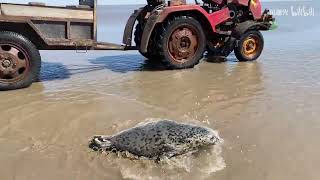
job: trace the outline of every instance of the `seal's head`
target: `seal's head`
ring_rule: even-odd
[[[208,128],[198,127],[194,126],[191,131],[191,135],[188,139],[191,144],[192,147],[204,147],[214,145],[220,142],[222,142],[223,141],[219,138],[218,133]]]
[[[112,142],[110,141],[110,137],[99,136],[95,136],[90,142],[89,147],[92,149],[96,151],[102,150],[111,151],[112,149]]]

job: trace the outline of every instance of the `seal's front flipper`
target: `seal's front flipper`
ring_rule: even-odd
[[[164,153],[156,158],[155,161],[155,163],[159,164],[161,161],[166,161],[176,156],[176,153],[174,152],[166,152],[168,153]]]
[[[103,150],[107,150],[107,151],[111,148],[112,144],[110,140],[110,137],[104,136],[94,136],[90,142],[89,143],[89,148],[93,149],[95,151]]]
[[[176,156],[177,152],[175,147],[173,145],[167,144],[163,146],[162,145],[161,151],[162,149],[162,153],[156,158],[156,163],[158,163],[163,160],[167,160],[175,156]]]

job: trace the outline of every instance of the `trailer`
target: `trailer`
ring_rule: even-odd
[[[202,58],[205,52],[213,56],[228,56],[233,50],[240,61],[247,61],[256,60],[261,54],[264,43],[262,35],[259,31],[271,29],[274,19],[267,11],[261,12],[261,4],[259,0],[203,0],[203,3],[187,4],[185,0],[174,0],[170,1],[158,0],[147,0],[147,5],[134,11],[128,19],[124,32],[122,45],[97,41],[97,0],[79,0],[79,4],[70,6],[47,6],[42,3],[16,4],[10,3],[0,3],[0,90],[10,90],[28,87],[39,77],[41,65],[41,57],[38,50],[137,50],[147,58],[161,61],[169,69],[181,69],[194,67]]]

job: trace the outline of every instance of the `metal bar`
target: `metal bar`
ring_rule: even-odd
[[[96,42],[97,40],[97,9],[98,1],[96,0],[94,0],[93,15],[93,38]]]
[[[28,25],[40,36],[38,37],[41,37],[46,44],[49,45],[50,45],[46,38],[45,37],[33,23],[32,21],[27,21]]]
[[[67,35],[66,33],[66,39],[71,39],[71,33],[70,35],[71,29],[71,25],[70,27],[71,22],[69,21],[67,21],[66,31]]]
[[[111,43],[107,43],[97,42],[94,47],[93,49],[96,50],[125,50],[125,46]]]
[[[26,22],[31,20],[44,21],[57,21],[64,22],[69,21],[74,22],[89,23],[93,23],[93,20],[76,19],[64,18],[52,18],[34,17],[16,16],[0,16],[0,21],[7,22]]]
[[[31,7],[29,6],[36,7],[44,7],[48,8],[61,9],[62,9],[78,10],[80,9],[75,6],[56,6],[52,5],[48,6],[39,5],[33,4],[35,5],[25,4],[9,3],[0,3],[0,4],[7,5],[15,5],[22,6],[26,6]],[[93,9],[89,8],[82,8],[80,10],[85,10],[90,11]]]

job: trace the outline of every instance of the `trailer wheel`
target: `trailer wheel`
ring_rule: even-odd
[[[264,39],[262,34],[257,30],[251,30],[243,34],[238,43],[234,51],[236,56],[239,61],[253,61],[259,58],[263,50],[264,46]]]
[[[191,17],[185,16],[177,17],[163,25],[162,33],[159,37],[158,43],[160,52],[163,56],[162,60],[165,66],[166,66],[170,69],[180,69],[191,68],[198,64],[202,58],[206,47],[206,37],[201,25],[197,20]]]
[[[25,88],[31,85],[35,79],[37,80],[40,72],[41,64],[41,58],[39,52],[34,44],[25,37],[17,33],[5,31],[1,31],[0,34],[0,90],[12,90],[16,89]]]

